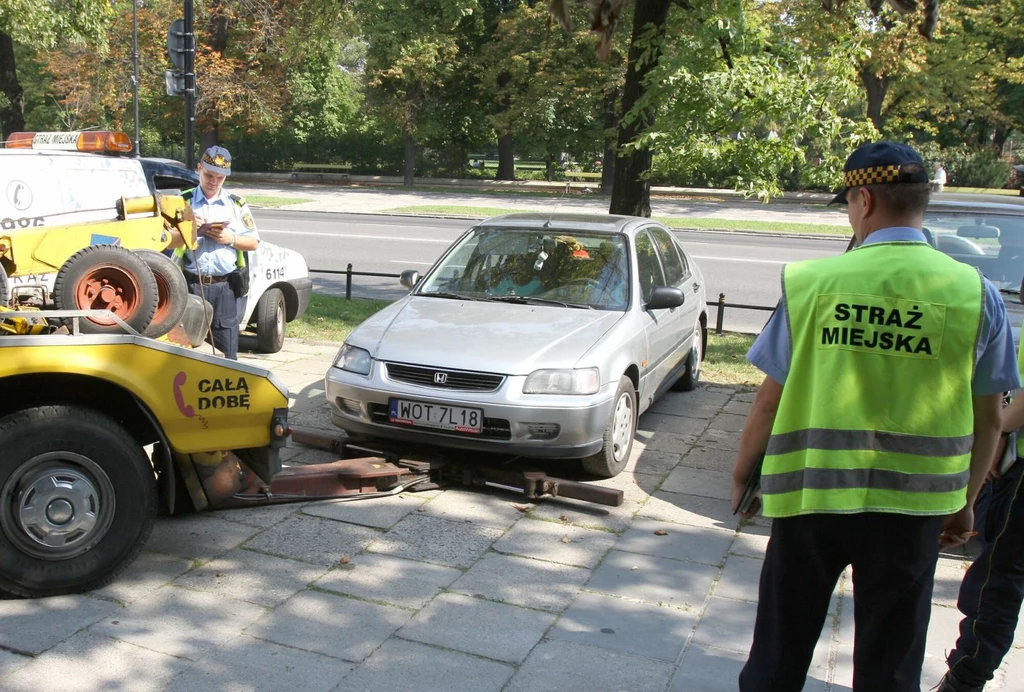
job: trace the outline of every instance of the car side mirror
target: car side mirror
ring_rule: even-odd
[[[645,305],[645,310],[668,309],[676,308],[683,305],[685,300],[684,293],[680,289],[672,287],[658,287],[653,290],[650,300]]]
[[[421,278],[419,272],[415,270],[403,270],[400,275],[400,283],[402,286],[411,290],[417,285]]]

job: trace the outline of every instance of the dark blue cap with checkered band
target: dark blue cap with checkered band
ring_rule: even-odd
[[[829,204],[847,204],[846,196],[849,189],[871,184],[928,183],[929,179],[922,157],[912,148],[904,144],[888,141],[880,141],[861,145],[849,156],[844,167],[843,187]]]

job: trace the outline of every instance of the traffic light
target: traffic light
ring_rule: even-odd
[[[165,70],[165,77],[166,93],[171,96],[180,96],[184,95],[186,91],[185,80],[185,74],[172,70]]]

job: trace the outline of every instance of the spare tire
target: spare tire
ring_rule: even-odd
[[[142,258],[123,247],[111,245],[93,245],[80,250],[69,258],[60,269],[54,283],[54,300],[59,310],[110,310],[137,332],[143,333],[151,322],[156,312],[159,296],[156,279],[152,271]],[[80,328],[84,334],[121,333],[121,329],[115,321],[98,317],[81,319]],[[70,327],[74,319],[69,318],[64,321]]]
[[[133,252],[145,261],[153,273],[156,280],[158,291],[158,302],[155,314],[150,324],[143,333],[147,337],[156,338],[165,335],[181,322],[188,304],[188,288],[183,273],[173,261],[163,254],[154,250],[140,249]]]

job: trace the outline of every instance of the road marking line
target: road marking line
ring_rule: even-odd
[[[715,261],[740,262],[763,263],[785,265],[798,260],[785,261],[773,260],[767,260],[747,258],[709,256],[691,255],[693,257],[697,259],[711,260]]]
[[[283,230],[269,229],[259,229],[259,233],[264,233],[329,237],[341,239],[352,239],[383,240],[407,242],[439,243],[449,245],[455,240],[453,239],[443,239],[421,238],[388,236],[366,235],[352,235],[346,234]]]

